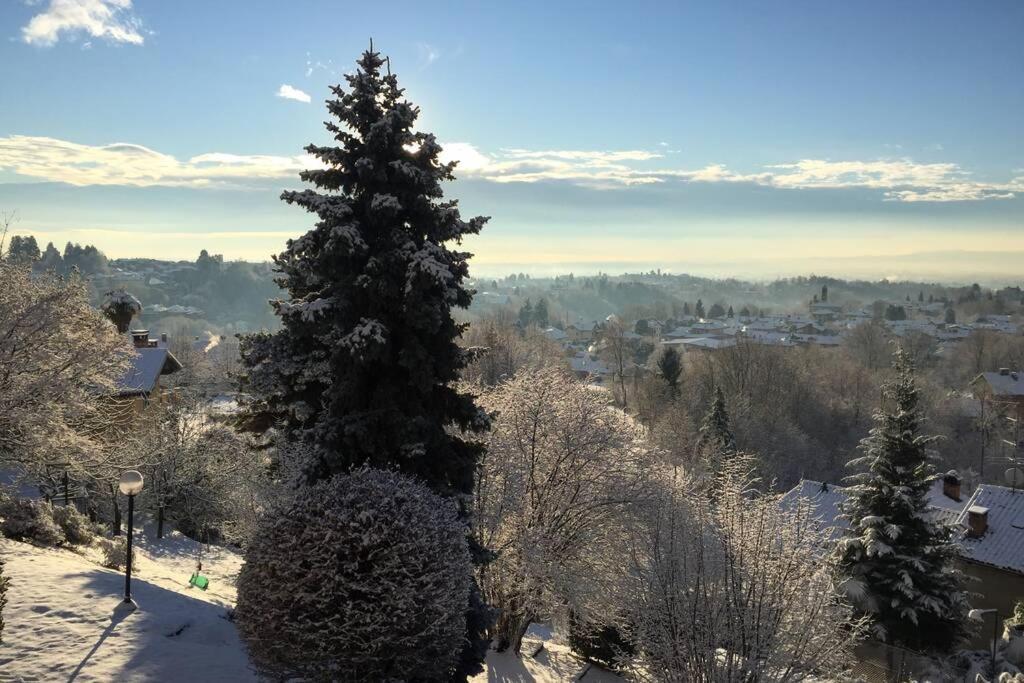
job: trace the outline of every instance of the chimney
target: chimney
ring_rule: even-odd
[[[1010,372],[1009,368],[1000,368],[998,373],[1002,376],[1007,376],[1011,373]]]
[[[131,335],[134,348],[145,348],[149,346],[149,331],[146,329],[131,330]]]
[[[957,502],[961,502],[961,482],[956,472],[951,471],[943,477],[943,494],[948,498]]]
[[[985,534],[988,528],[988,517],[989,509],[981,506],[973,506],[968,509],[968,536],[975,538],[980,538]]]
[[[167,345],[168,338],[167,333],[161,333],[161,335],[160,340],[163,345]]]

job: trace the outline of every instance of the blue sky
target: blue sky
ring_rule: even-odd
[[[262,259],[309,226],[307,215],[276,200],[281,188],[297,187],[305,143],[325,141],[323,98],[372,39],[390,58],[410,98],[422,107],[421,128],[432,131],[462,163],[461,179],[449,188],[468,212],[490,214],[493,222],[472,244],[477,272],[635,267],[761,275],[830,270],[839,274],[1020,277],[1024,226],[1024,2],[551,3],[388,3],[153,0],[5,0],[0,15],[0,210],[19,210],[17,230],[47,240],[92,242],[114,256],[192,257],[205,247],[233,258]]]

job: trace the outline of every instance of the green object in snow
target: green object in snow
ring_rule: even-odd
[[[190,579],[189,583],[194,586],[202,590],[206,590],[208,588],[209,582],[208,578],[197,573],[194,573]]]

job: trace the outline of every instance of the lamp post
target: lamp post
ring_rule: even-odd
[[[137,470],[127,470],[121,474],[119,482],[119,491],[128,497],[128,515],[125,590],[124,603],[132,603],[131,592],[132,551],[133,529],[133,519],[134,497],[143,490],[143,476]]]
[[[971,609],[968,614],[969,618],[976,621],[983,622],[986,614],[994,614],[993,636],[991,654],[991,674],[994,678],[996,674],[996,657],[998,637],[999,614],[997,609],[992,608],[988,609]]]

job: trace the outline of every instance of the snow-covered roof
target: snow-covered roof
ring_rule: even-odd
[[[683,340],[682,344],[690,348],[696,348],[714,350],[736,346],[737,341],[733,338],[724,339],[703,337],[701,338]]]
[[[565,332],[557,328],[553,327],[549,327],[543,330],[543,334],[553,341],[559,341],[563,340],[568,336]]]
[[[812,508],[811,513],[820,523],[822,529],[828,530],[829,539],[837,540],[848,526],[847,521],[840,518],[841,511],[840,507],[846,498],[845,488],[811,480],[801,480],[798,485],[784,495],[780,501],[780,507],[787,511],[794,511],[798,505],[807,504]]]
[[[970,561],[1024,574],[1024,490],[984,484],[977,488],[958,516],[957,523],[966,527],[970,508],[987,508],[987,531],[979,538],[973,538],[964,533],[960,540],[963,557]]]
[[[943,484],[941,479],[934,483],[928,494],[930,519],[959,527],[956,539],[964,560],[1024,574],[1024,490],[986,484],[980,485],[970,497],[962,496],[959,502],[943,494]],[[829,529],[830,538],[838,539],[848,527],[848,522],[840,517],[840,507],[847,495],[846,488],[803,479],[799,484],[783,496],[779,505],[785,510],[793,510],[802,499],[810,505],[814,516],[821,521],[822,529]],[[966,534],[968,511],[972,508],[988,509],[988,529],[981,538],[972,538]]]
[[[586,352],[579,352],[569,359],[570,365],[574,372],[600,376],[611,374],[611,369],[601,360],[598,357]]]
[[[988,384],[991,388],[994,395],[999,396],[1006,396],[1019,397],[1024,396],[1024,372],[1010,372],[1004,375],[1000,372],[985,372],[980,375]]]
[[[134,353],[131,360],[131,365],[126,373],[118,382],[118,396],[126,396],[148,394],[153,391],[160,375],[176,372],[182,368],[181,364],[166,347],[152,347],[148,348],[133,348]]]

